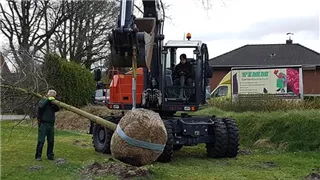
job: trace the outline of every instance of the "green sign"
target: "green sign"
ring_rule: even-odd
[[[265,72],[259,71],[255,72],[242,72],[242,77],[268,77],[269,73],[268,71],[263,71]]]

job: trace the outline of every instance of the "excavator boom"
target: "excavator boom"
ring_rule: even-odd
[[[112,65],[115,67],[131,67],[132,65],[133,52],[135,48],[137,51],[137,66],[150,68],[151,64],[153,49],[153,45],[157,36],[162,33],[160,26],[162,26],[162,19],[160,11],[160,4],[158,0],[143,0],[143,4],[144,10],[143,18],[136,18],[133,13],[134,4],[134,0],[121,0],[120,6],[121,8],[117,23],[117,27],[113,29],[109,37],[109,41],[111,45],[112,60]]]
[[[117,23],[117,27],[113,29],[109,37],[111,48],[111,60],[112,66],[117,68],[122,67],[132,67],[132,77],[126,75],[119,79],[118,76],[114,77],[114,84],[111,84],[110,89],[111,89],[110,96],[110,103],[114,102],[119,103],[128,103],[128,101],[132,101],[132,109],[136,108],[136,103],[141,104],[141,96],[148,86],[145,81],[152,79],[152,74],[153,72],[153,76],[159,76],[159,67],[161,66],[160,57],[164,36],[162,35],[162,31],[163,18],[160,9],[160,4],[159,0],[143,0],[144,13],[142,18],[137,18],[133,15],[134,1],[132,0],[121,0],[120,5],[120,12]],[[132,88],[131,99],[128,93],[124,98],[121,90],[125,85],[127,92],[130,85]],[[140,74],[136,73],[137,68],[143,68],[148,69],[149,73],[152,70],[151,74],[146,73]],[[132,78],[132,84],[128,83],[130,78]],[[158,89],[160,87],[154,87]]]

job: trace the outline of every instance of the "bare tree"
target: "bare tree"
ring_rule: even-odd
[[[61,14],[61,10],[64,6],[63,4],[59,4],[57,8],[57,4],[47,0],[40,1],[36,0],[22,0],[18,1],[12,0],[6,0],[6,5],[4,8],[3,4],[0,4],[0,15],[1,13],[0,22],[2,27],[1,32],[7,37],[11,51],[13,54],[16,64],[21,68],[25,68],[25,66],[32,66],[34,62],[29,61],[32,60],[39,61],[37,57],[38,53],[40,53],[42,49],[48,42],[52,35],[59,26],[70,17],[70,13],[66,12]],[[48,22],[48,16],[53,17],[54,21]],[[46,49],[48,52],[48,45]]]
[[[75,1],[77,2],[70,1],[62,11],[72,11],[74,12],[69,20],[64,23],[54,34],[54,38],[52,40],[53,48],[59,52],[62,57],[69,57],[71,61],[74,61],[85,66],[85,67],[89,69],[93,63],[102,60],[107,60],[109,52],[108,35],[111,30],[114,26],[118,12],[118,6],[116,1]]]
[[[42,73],[41,66],[38,65],[30,66],[21,65],[26,68],[21,69],[15,65],[15,63],[11,61],[11,58],[8,58],[8,54],[11,54],[10,50],[3,53],[4,61],[12,63],[15,69],[20,69],[20,71],[12,72],[1,73],[1,84],[4,85],[4,84],[13,86],[17,87],[21,87],[29,89],[35,92],[43,94],[44,92],[48,90],[48,84],[44,78]],[[35,115],[35,104],[37,103],[37,99],[33,97],[23,93],[19,93],[11,90],[5,89],[1,89],[1,113],[22,113],[31,115]],[[26,56],[28,62],[34,61],[32,57]]]

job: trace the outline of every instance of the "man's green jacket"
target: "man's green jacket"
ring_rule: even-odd
[[[54,124],[55,122],[55,112],[59,111],[60,109],[57,105],[50,103],[52,102],[48,99],[44,99],[40,100],[38,108],[38,118],[40,121],[40,123],[50,123]]]

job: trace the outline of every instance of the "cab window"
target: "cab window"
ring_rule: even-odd
[[[220,87],[216,89],[217,90],[213,93],[212,97],[218,97],[227,96],[228,90],[228,86],[220,86]]]
[[[96,97],[101,97],[105,96],[105,93],[103,89],[98,89],[97,91],[96,89],[95,96]]]

